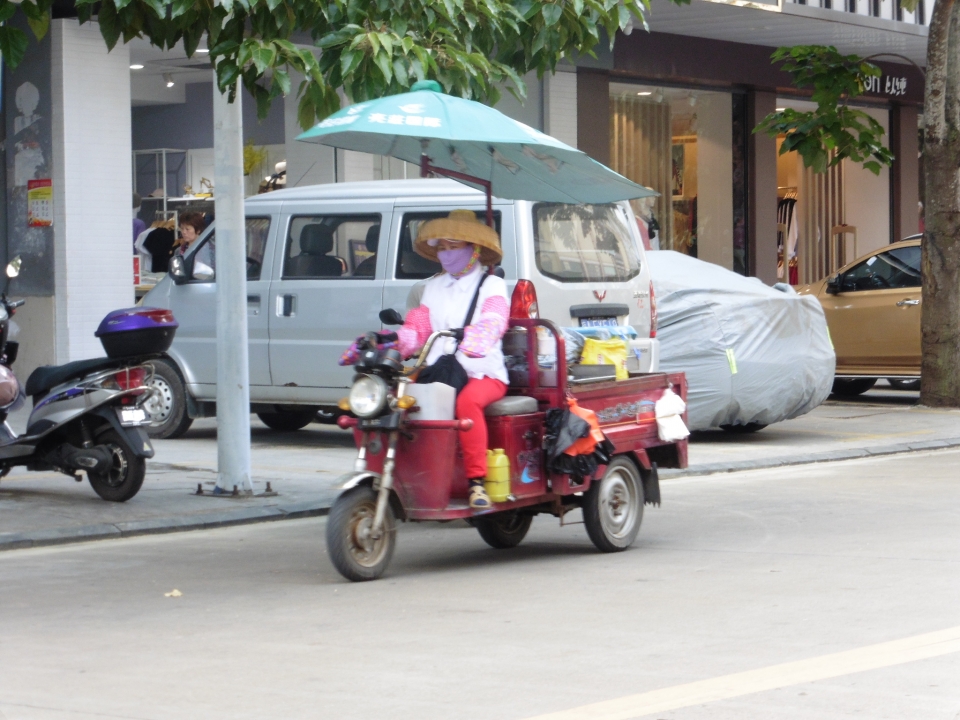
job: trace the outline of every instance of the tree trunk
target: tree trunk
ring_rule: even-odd
[[[925,227],[922,256],[922,362],[921,403],[930,406],[960,407],[960,7],[955,0],[936,0],[929,28],[924,115]]]
[[[217,421],[218,475],[216,491],[230,493],[235,486],[240,492],[252,493],[250,449],[250,413],[246,275],[246,242],[244,204],[241,92],[238,86],[234,103],[228,102],[227,94],[219,92],[214,80],[215,175],[217,318]]]

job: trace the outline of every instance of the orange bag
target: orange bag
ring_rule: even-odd
[[[599,426],[599,422],[594,412],[588,409],[581,408],[573,397],[567,399],[570,412],[588,422],[590,426],[590,430],[587,436],[579,439],[572,445],[562,452],[568,455],[574,456],[579,455],[588,455],[593,453],[598,443],[602,442],[605,438]]]

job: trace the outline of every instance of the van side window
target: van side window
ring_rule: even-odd
[[[247,281],[253,281],[259,280],[271,222],[270,217],[246,217],[245,222],[246,231]],[[206,235],[196,242],[197,248],[192,253],[197,261],[208,265],[215,270],[216,266],[215,224]]]
[[[415,253],[413,249],[413,241],[416,237],[422,225],[429,220],[449,216],[449,211],[439,212],[416,212],[404,213],[402,221],[400,239],[398,248],[395,279],[426,279],[442,271],[440,264],[426,259]],[[499,236],[501,232],[501,215],[500,211],[494,211],[494,225]],[[471,208],[477,213],[477,217],[484,220],[486,209]]]
[[[316,278],[341,278],[374,279],[381,229],[381,216],[377,214],[356,215],[295,216],[290,220],[282,275],[283,279]]]
[[[534,206],[534,232],[536,264],[545,276],[564,282],[625,281],[636,276],[640,271],[639,251],[627,225],[627,218],[618,205],[577,205],[540,203]]]

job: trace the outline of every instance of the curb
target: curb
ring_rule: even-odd
[[[818,453],[726,463],[711,463],[680,470],[666,469],[659,471],[659,476],[665,479],[725,473],[819,463],[906,453],[960,447],[960,437],[929,441],[899,444],[867,449],[863,448],[855,448]]]
[[[0,551],[68,544],[72,543],[219,528],[266,522],[324,516],[328,514],[332,500],[295,503],[287,506],[255,507],[177,517],[154,518],[128,522],[79,526],[22,532],[0,533]],[[659,474],[662,479],[667,479],[792,466],[960,447],[960,437],[931,441],[900,444],[871,449],[857,448],[819,453],[728,463],[711,463],[681,470],[662,469]]]
[[[329,513],[330,501],[293,504],[285,507],[257,507],[193,515],[186,517],[172,517],[156,518],[120,523],[79,526],[10,533],[0,533],[0,551],[59,545],[80,542],[209,529],[282,520],[324,516]]]

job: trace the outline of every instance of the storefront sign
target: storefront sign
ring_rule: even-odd
[[[907,95],[907,78],[887,75],[883,75],[879,77],[872,77],[867,79],[865,85],[865,92],[869,93],[885,95],[894,97]]]
[[[53,192],[51,179],[35,179],[27,181],[27,196],[28,206],[27,223],[29,227],[49,227],[53,225]]]

